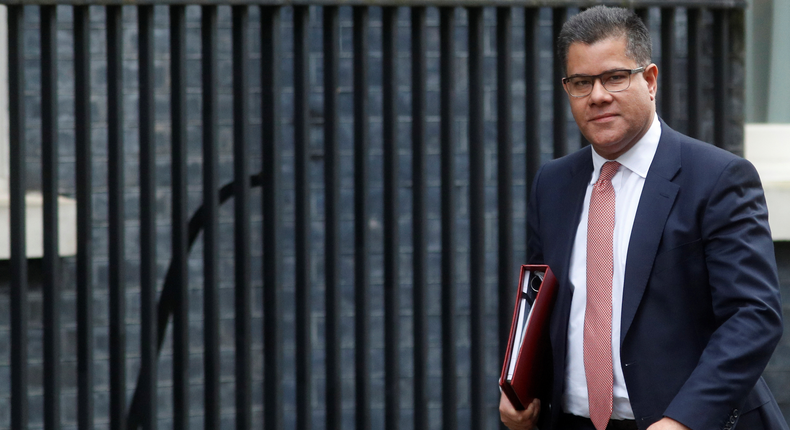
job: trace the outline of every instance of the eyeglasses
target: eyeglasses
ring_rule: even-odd
[[[643,72],[646,67],[641,67],[634,69],[620,69],[612,70],[596,75],[576,75],[563,78],[562,82],[570,95],[578,98],[588,96],[592,92],[594,85],[596,79],[600,79],[603,86],[606,90],[613,93],[623,91],[629,88],[632,74]]]

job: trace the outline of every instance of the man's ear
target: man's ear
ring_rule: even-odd
[[[657,87],[658,69],[656,64],[652,63],[646,67],[643,73],[643,76],[648,86],[648,89],[652,99],[656,97]]]

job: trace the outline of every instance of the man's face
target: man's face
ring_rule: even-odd
[[[654,100],[657,87],[657,67],[651,63],[644,72],[631,75],[630,88],[620,92],[612,93],[606,90],[599,79],[595,80],[592,92],[584,97],[569,97],[572,113],[581,132],[601,156],[608,159],[615,159],[630,149],[649,129],[655,114],[655,105]],[[582,75],[597,75],[604,72],[617,69],[633,69],[642,66],[626,56],[626,37],[611,37],[589,45],[577,42],[570,45],[567,58],[567,76]]]

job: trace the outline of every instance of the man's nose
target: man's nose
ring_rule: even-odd
[[[604,88],[602,78],[596,78],[593,82],[593,86],[592,90],[590,94],[590,103],[597,103],[604,102],[609,100],[611,96],[610,92]]]

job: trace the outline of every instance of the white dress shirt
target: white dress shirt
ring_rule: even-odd
[[[628,151],[617,159],[621,166],[611,181],[616,196],[615,223],[613,235],[613,264],[612,311],[613,403],[612,419],[634,419],[624,379],[620,357],[620,341],[623,288],[627,252],[635,216],[646,176],[657,149],[661,133],[660,123],[656,114],[646,134]],[[582,214],[574,241],[569,274],[573,293],[568,331],[565,388],[562,401],[564,412],[589,418],[588,392],[584,368],[583,347],[583,334],[586,300],[586,266],[588,217],[591,191],[600,174],[602,165],[608,161],[592,150],[592,160],[594,168],[586,191]]]

